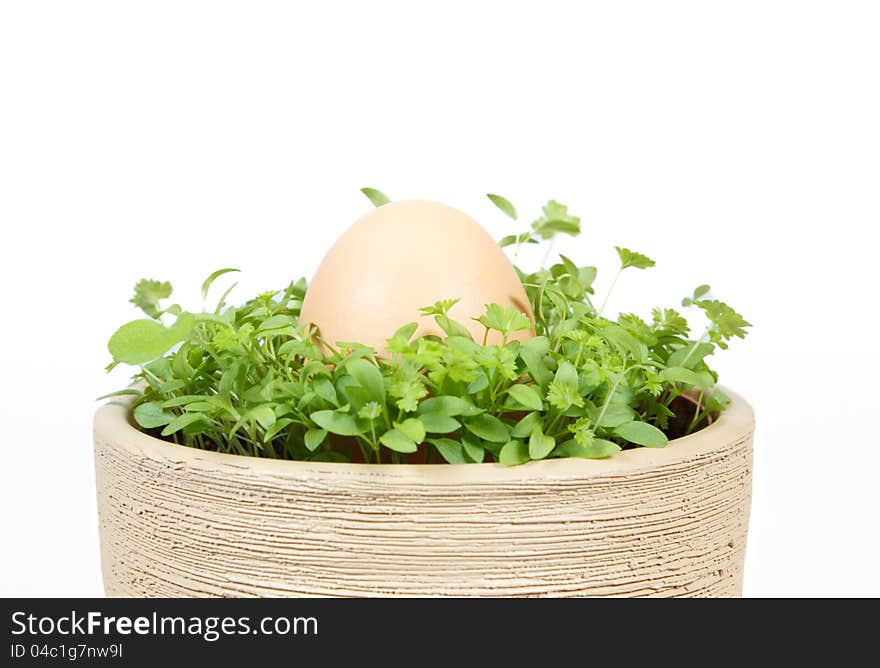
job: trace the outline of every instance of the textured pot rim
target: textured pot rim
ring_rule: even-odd
[[[201,469],[243,469],[272,476],[288,477],[317,476],[325,474],[444,482],[498,482],[538,478],[561,478],[626,475],[641,469],[650,469],[691,459],[725,447],[732,441],[750,435],[754,429],[754,414],[750,405],[739,395],[723,387],[722,391],[731,398],[731,403],[713,424],[693,434],[673,440],[664,448],[637,448],[624,450],[606,459],[559,458],[532,462],[510,468],[499,463],[466,464],[383,464],[312,462],[274,459],[213,452],[172,443],[149,435],[139,430],[131,421],[131,407],[136,397],[124,395],[97,408],[94,423],[94,438],[136,451],[155,459],[174,462]]]

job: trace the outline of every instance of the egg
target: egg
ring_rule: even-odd
[[[420,316],[420,309],[445,299],[459,299],[448,314],[467,328],[477,342],[483,342],[485,327],[472,319],[483,315],[487,304],[495,303],[515,308],[534,320],[527,296],[513,267],[499,246],[477,222],[457,209],[433,201],[408,200],[388,203],[373,210],[349,227],[330,249],[319,265],[303,301],[300,321],[317,326],[320,337],[327,343],[356,342],[371,346],[381,354],[385,353],[385,342],[402,326],[412,322],[419,323],[415,336],[431,334],[445,336],[432,316]],[[534,335],[533,329],[511,333],[509,339],[526,340]],[[500,332],[490,331],[487,343],[502,343]]]

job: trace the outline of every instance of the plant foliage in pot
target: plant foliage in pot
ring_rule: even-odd
[[[124,324],[109,340],[113,363],[135,365],[135,383],[97,411],[95,449],[104,582],[108,595],[467,596],[727,596],[740,594],[750,499],[753,414],[742,398],[720,389],[709,359],[751,325],[702,285],[681,303],[705,322],[696,336],[681,310],[655,307],[647,318],[629,312],[610,318],[592,288],[598,271],[561,255],[548,267],[556,237],[580,233],[580,220],[553,200],[525,230],[488,245],[478,225],[458,211],[429,202],[390,202],[380,191],[363,189],[377,208],[352,227],[329,252],[310,287],[301,279],[235,306],[211,289],[236,269],[218,269],[202,284],[202,310],[190,311],[170,301],[170,283],[140,280],[132,301],[148,317]],[[386,257],[376,270],[357,266],[358,288],[335,282],[359,262],[380,256],[391,234],[411,263],[451,242],[470,248],[475,259],[403,288],[380,274],[403,275]],[[531,273],[511,266],[500,247],[518,258],[521,247],[546,244],[544,265]],[[617,247],[619,264],[608,294],[621,276],[649,269],[655,262],[640,253]],[[396,310],[417,302],[433,279],[434,301],[419,304],[410,323],[397,319]],[[515,221],[514,205],[498,195],[488,198]],[[480,278],[476,288],[455,279],[471,271]],[[446,287],[469,294],[435,294]],[[364,337],[341,339],[348,330]],[[409,248],[415,240],[431,250]]]

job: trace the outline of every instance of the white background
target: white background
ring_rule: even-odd
[[[648,274],[623,275],[611,306],[641,312],[656,304],[672,305],[703,281],[755,324],[752,335],[716,360],[723,382],[749,398],[757,413],[754,499],[745,584],[746,595],[880,595],[877,509],[880,454],[876,231],[880,217],[880,24],[876,2],[529,2],[190,3],[177,2],[5,2],[0,7],[0,409],[2,414],[0,595],[101,595],[90,429],[96,396],[126,384],[126,369],[105,376],[106,340],[118,325],[138,315],[127,301],[134,281],[143,276],[172,280],[181,303],[197,308],[199,281],[213,269],[231,265],[242,269],[240,297],[312,273],[323,253],[345,227],[371,208],[357,188],[374,185],[396,198],[427,197],[465,209],[498,236],[513,231],[482,193],[504,193],[529,217],[550,197],[559,198],[583,218],[585,234],[563,248],[579,261],[600,264],[599,292],[608,282],[615,243],[645,252],[659,262]]]

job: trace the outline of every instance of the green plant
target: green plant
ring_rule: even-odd
[[[492,460],[511,465],[552,457],[604,458],[627,447],[664,447],[670,438],[690,433],[709,423],[728,400],[716,387],[717,376],[706,359],[734,337],[742,338],[749,324],[727,304],[708,298],[709,286],[700,286],[682,304],[702,311],[708,323],[702,335],[692,339],[687,320],[674,308],[655,308],[649,321],[629,312],[611,320],[602,314],[607,294],[598,308],[593,303],[596,267],[578,265],[561,254],[557,263],[530,273],[517,270],[534,311],[536,336],[522,344],[508,335],[533,326],[521,312],[490,303],[478,321],[489,331],[500,331],[502,344],[490,345],[473,339],[466,328],[449,316],[453,298],[425,306],[420,315],[434,318],[447,337],[413,337],[417,323],[404,324],[388,342],[385,359],[366,346],[323,341],[297,322],[307,283],[301,278],[282,290],[263,293],[239,306],[227,305],[228,288],[211,310],[205,307],[213,282],[236,269],[220,269],[204,280],[201,311],[185,311],[179,304],[162,305],[172,294],[171,284],[145,279],[136,284],[133,302],[148,317],[122,325],[108,342],[113,361],[141,367],[134,377],[143,385],[112,394],[135,394],[134,419],[145,431],[187,446],[245,455],[318,461],[474,463]],[[523,244],[548,243],[545,265],[558,234],[578,235],[581,221],[552,200],[525,232],[504,237],[499,244],[514,247],[514,256]],[[641,254],[617,247],[621,271],[651,268],[655,262]],[[488,195],[492,202],[515,221],[518,215],[511,202],[497,195]],[[363,189],[377,207],[390,200],[380,191]]]

